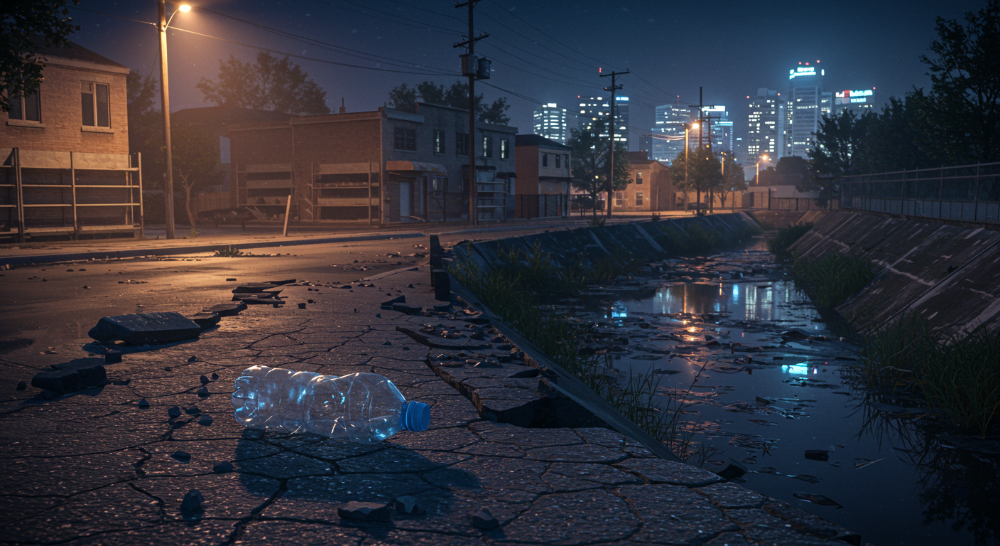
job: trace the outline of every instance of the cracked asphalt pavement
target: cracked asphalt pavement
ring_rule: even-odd
[[[854,540],[845,530],[694,467],[658,459],[638,443],[605,428],[523,428],[484,419],[467,397],[447,383],[428,365],[428,348],[396,329],[400,326],[415,331],[432,321],[454,331],[468,331],[473,312],[433,311],[415,315],[379,308],[379,303],[404,294],[408,305],[434,308],[429,271],[420,240],[405,240],[273,249],[289,256],[238,258],[189,257],[53,264],[4,271],[0,283],[8,310],[0,319],[0,542],[7,544],[436,544],[523,543],[566,544],[836,544]],[[431,404],[431,427],[423,433],[402,432],[379,445],[352,444],[309,435],[280,435],[245,429],[233,419],[230,398],[235,378],[251,364],[336,375],[371,371],[391,378],[407,398]],[[229,300],[237,283],[289,278],[300,281],[283,287],[284,306],[254,305],[190,341],[152,347],[122,347],[123,362],[107,365],[108,384],[55,398],[16,385],[49,366],[99,352],[86,333],[102,315],[173,310],[188,314]],[[357,520],[348,507],[355,502],[391,505],[389,522]],[[421,513],[407,514],[394,499],[414,496]],[[455,349],[476,359],[487,355]]]

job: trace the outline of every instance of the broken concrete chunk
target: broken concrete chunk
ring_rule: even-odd
[[[168,409],[168,416],[172,418],[175,418],[180,416],[181,414],[181,410],[178,406],[174,406]]]
[[[188,317],[203,329],[207,329],[217,325],[220,321],[220,314],[201,312]]]
[[[416,497],[412,496],[402,496],[395,499],[394,504],[394,508],[399,514],[419,515],[425,513],[424,509],[420,506]]]
[[[233,316],[246,309],[248,307],[242,302],[227,302],[202,309],[202,313],[215,313],[222,317],[229,316]]]
[[[209,426],[213,423],[214,419],[209,415],[206,414],[201,416],[198,421],[198,424],[204,426]]]
[[[388,506],[381,504],[352,501],[338,508],[338,515],[342,518],[356,521],[377,522],[386,522],[390,521],[390,512]]]
[[[495,529],[499,527],[499,521],[486,509],[484,508],[471,516],[471,522],[474,527],[481,530],[487,531]]]
[[[182,512],[191,512],[200,510],[204,502],[204,498],[198,490],[192,488],[184,497],[180,508]]]
[[[227,461],[216,464],[213,468],[213,472],[218,473],[226,473],[234,471],[234,465]]]
[[[26,382],[22,380],[23,381],[19,381],[16,387],[16,390],[21,391],[22,391],[26,390],[27,386]]]
[[[277,288],[278,284],[266,283],[246,283],[238,286],[231,291],[234,293],[260,293],[272,289]]]
[[[211,380],[205,375],[201,375],[199,379],[201,384],[204,385],[208,384]]]
[[[167,312],[163,313],[145,313],[103,317],[89,333],[90,337],[102,342],[118,339],[133,345],[159,344],[195,338],[201,333],[201,326],[195,322],[176,312]]]
[[[191,456],[189,453],[179,450],[170,455],[171,457],[179,461],[179,462],[186,463],[190,462]]]
[[[103,359],[95,358],[80,358],[66,363],[55,365],[52,371],[39,372],[32,378],[31,385],[38,388],[61,394],[80,390],[84,388],[103,385],[107,379]]]
[[[150,404],[144,399],[140,399],[136,405],[140,408],[145,409],[150,407]]]
[[[406,299],[405,295],[402,295],[381,303],[381,307],[384,309],[391,309],[394,304],[401,303],[405,303]]]
[[[400,312],[405,314],[412,315],[417,315],[422,311],[422,307],[418,306],[412,306],[401,303],[394,303],[391,307],[392,310]]]

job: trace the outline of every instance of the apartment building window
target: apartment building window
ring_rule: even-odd
[[[484,136],[483,139],[484,157],[489,158],[493,158],[493,137],[489,136]]]
[[[555,158],[555,168],[560,169],[561,167],[561,156],[558,154],[554,154]]]
[[[636,195],[636,206],[639,207],[643,206],[643,202],[644,196],[643,192],[637,192]]]
[[[469,142],[469,134],[468,133],[456,133],[456,156],[467,156],[469,152],[468,146]]]
[[[623,206],[624,198],[623,192],[615,192],[614,197],[614,205],[619,207]]]
[[[434,154],[445,154],[445,132],[442,130],[434,130]]]
[[[506,137],[500,140],[500,159],[510,159],[509,141]]]
[[[82,125],[85,126],[110,128],[109,84],[105,84],[90,82],[82,82],[81,87]]]
[[[11,109],[9,113],[9,120],[31,121],[40,122],[40,105],[39,96],[36,92],[35,94],[10,99]],[[9,92],[8,96],[12,95]]]
[[[396,150],[409,151],[417,151],[416,138],[416,129],[394,128],[394,147]]]
[[[642,172],[638,172],[636,173],[636,177],[635,184],[638,185],[642,185],[643,183],[643,179]]]
[[[547,167],[548,165],[548,155],[547,153],[543,153],[542,156],[542,165],[543,167]]]

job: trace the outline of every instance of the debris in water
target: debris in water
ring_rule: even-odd
[[[831,506],[838,509],[844,508],[843,506],[831,499],[822,495],[817,495],[805,493],[793,493],[794,497],[804,501],[824,506]]]

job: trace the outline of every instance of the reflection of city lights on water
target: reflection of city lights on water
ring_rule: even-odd
[[[621,302],[615,302],[612,307],[611,312],[611,318],[623,318],[627,317],[627,307]]]
[[[791,374],[800,375],[808,375],[809,371],[809,366],[805,364],[801,364],[797,365],[785,365],[781,366],[782,372]]]
[[[732,298],[733,304],[737,304],[739,300],[739,287],[738,283],[733,285]]]

